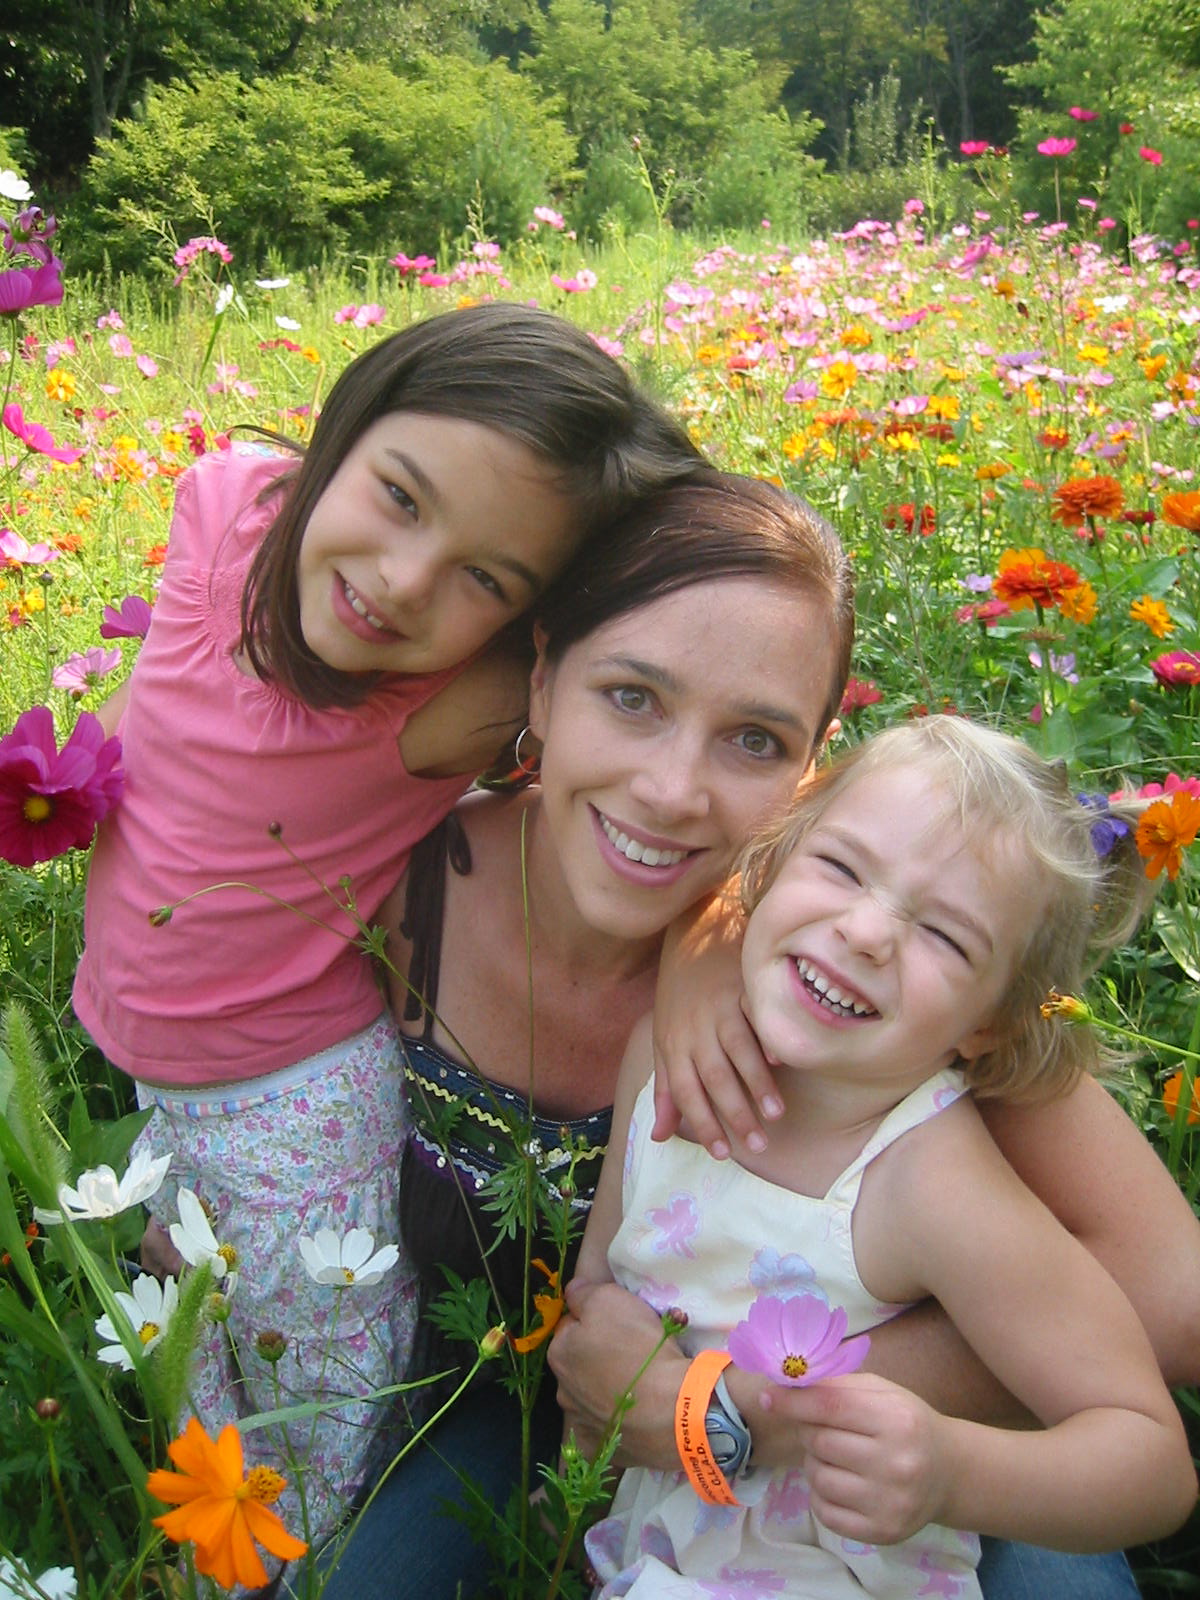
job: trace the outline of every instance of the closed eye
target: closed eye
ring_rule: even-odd
[[[817,858],[840,875],[857,884],[861,882],[856,873],[846,862],[826,854],[822,854]]]
[[[970,962],[970,957],[962,945],[944,930],[932,925],[924,925],[926,931],[960,957],[965,962]]]

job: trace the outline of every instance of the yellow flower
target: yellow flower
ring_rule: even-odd
[[[844,397],[859,375],[853,361],[843,360],[836,360],[825,369],[820,381],[822,392],[832,398],[839,399]]]
[[[155,1470],[147,1478],[148,1492],[177,1508],[153,1520],[175,1542],[194,1542],[196,1569],[228,1590],[238,1584],[251,1588],[264,1587],[269,1578],[253,1541],[287,1561],[306,1553],[308,1545],[288,1533],[276,1512],[269,1509],[287,1483],[276,1471],[257,1465],[245,1476],[241,1436],[232,1424],[225,1426],[215,1443],[193,1416],[182,1435],[168,1444],[168,1454],[179,1471]]]
[[[977,468],[974,475],[977,481],[995,481],[1010,473],[1013,469],[1010,464],[1003,462],[994,462]]]
[[[809,440],[805,430],[798,430],[783,441],[781,448],[787,459],[794,461],[802,457],[808,448]]]
[[[177,454],[185,445],[185,435],[174,429],[165,429],[160,437],[160,445],[163,452],[170,454]]]
[[[885,434],[882,441],[884,448],[896,452],[911,452],[919,449],[919,442],[915,435],[909,430],[902,430],[893,434]]]
[[[1058,600],[1058,607],[1062,615],[1068,619],[1083,624],[1087,624],[1093,621],[1097,613],[1098,597],[1094,587],[1085,579],[1079,584],[1065,591]]]
[[[1107,347],[1096,344],[1084,344],[1079,347],[1078,352],[1080,359],[1096,365],[1105,365],[1109,358],[1109,351]]]
[[[955,468],[961,464],[961,459],[959,455],[953,452],[941,452],[936,459],[936,465],[940,467]]]
[[[551,1270],[542,1258],[533,1258],[532,1265],[538,1268],[546,1278],[549,1292],[535,1293],[533,1297],[534,1306],[541,1319],[540,1325],[527,1334],[512,1340],[514,1349],[523,1354],[528,1353],[543,1343],[553,1331],[565,1310],[565,1301],[560,1290],[560,1273]]]
[[[941,375],[946,381],[953,382],[960,382],[964,380],[966,376],[966,372],[964,368],[941,364]]]
[[[934,419],[949,421],[954,421],[959,419],[961,413],[959,400],[957,396],[951,395],[940,395],[934,394],[929,397],[927,407],[927,415]]]
[[[47,372],[45,383],[45,393],[49,399],[65,403],[73,400],[76,390],[76,381],[72,373],[55,366]]]
[[[303,359],[313,364],[321,364],[322,360],[320,353],[314,346],[305,345],[300,352]]]
[[[1161,639],[1166,637],[1176,628],[1168,609],[1162,601],[1144,595],[1130,606],[1130,616],[1132,620],[1145,623],[1155,637]]]
[[[701,345],[697,348],[695,357],[696,361],[702,365],[711,365],[723,359],[723,351],[721,347],[714,344],[707,343]]]
[[[860,324],[852,324],[845,329],[840,336],[840,344],[846,348],[867,348],[872,342],[872,335],[866,327]]]

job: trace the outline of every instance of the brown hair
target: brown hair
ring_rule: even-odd
[[[496,301],[436,316],[412,325],[364,353],[343,372],[331,390],[283,503],[252,562],[242,600],[242,645],[254,670],[314,706],[358,703],[378,683],[378,674],[347,674],[328,667],[309,650],[301,634],[297,570],[299,550],[312,511],[354,444],[377,419],[396,411],[409,411],[482,423],[524,443],[555,470],[560,488],[578,507],[581,537],[586,540],[599,523],[620,513],[639,496],[694,470],[703,460],[678,424],[635,386],[625,370],[580,329],[546,311]]]
[[[726,577],[763,577],[824,599],[828,608],[829,637],[814,642],[814,649],[832,645],[829,690],[818,738],[838,710],[848,675],[854,626],[851,566],[833,527],[803,500],[764,481],[705,469],[641,502],[575,558],[535,610],[546,637],[546,659],[556,663],[570,647],[607,622],[689,586]]]
[[[1016,841],[1047,890],[997,1014],[1003,1021],[1003,1035],[996,1048],[961,1066],[968,1086],[978,1095],[1016,1102],[1048,1098],[1069,1090],[1084,1073],[1098,1071],[1115,1059],[1102,1051],[1091,1029],[1066,1026],[1051,1008],[1041,1009],[1051,990],[1073,996],[1108,953],[1128,939],[1153,894],[1132,840],[1139,808],[1114,803],[1106,808],[1106,819],[1125,825],[1106,856],[1099,853],[1091,835],[1099,815],[1071,792],[1062,764],[1046,762],[1020,740],[957,716],[936,715],[889,729],[859,744],[807,780],[788,813],[763,831],[745,850],[740,864],[742,907],[751,913],[775,880],[791,851],[817,824],[832,800],[860,778],[875,779],[900,766],[918,766],[944,785],[960,825],[970,839]]]

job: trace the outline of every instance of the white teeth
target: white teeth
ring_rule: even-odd
[[[603,830],[610,843],[629,860],[653,867],[665,867],[672,866],[683,860],[688,853],[686,850],[673,851],[650,846],[629,838],[624,832],[618,829],[601,813],[597,813]]]
[[[388,624],[371,612],[351,585],[343,579],[343,588],[345,596],[350,606],[358,615],[366,620],[376,629],[380,631],[386,631]]]
[[[860,1001],[844,995],[804,958],[797,958],[795,963],[800,976],[821,998],[821,1002],[829,1008],[843,1012],[849,1012],[857,1016],[874,1014],[873,1008]]]

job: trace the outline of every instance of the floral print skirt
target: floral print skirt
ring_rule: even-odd
[[[416,1278],[406,1252],[377,1284],[339,1288],[314,1283],[305,1269],[296,1239],[329,1227],[340,1237],[354,1227],[369,1229],[377,1244],[398,1243],[398,1168],[409,1131],[397,1030],[387,1015],[354,1037],[284,1072],[222,1089],[204,1088],[184,1093],[138,1084],[139,1102],[155,1109],[135,1148],[173,1156],[167,1179],[150,1204],[154,1217],[164,1228],[177,1219],[176,1190],[191,1187],[210,1210],[217,1242],[237,1253],[227,1322],[215,1324],[201,1337],[190,1395],[193,1412],[212,1435],[228,1422],[308,1401],[332,1402],[330,1410],[244,1432],[246,1465],[271,1465],[289,1480],[276,1507],[289,1529],[316,1546],[340,1521],[358,1488],[373,1427],[388,1411],[389,1400],[367,1398],[403,1374],[414,1335]],[[261,1354],[262,1335],[274,1335],[284,1354],[275,1362]]]

